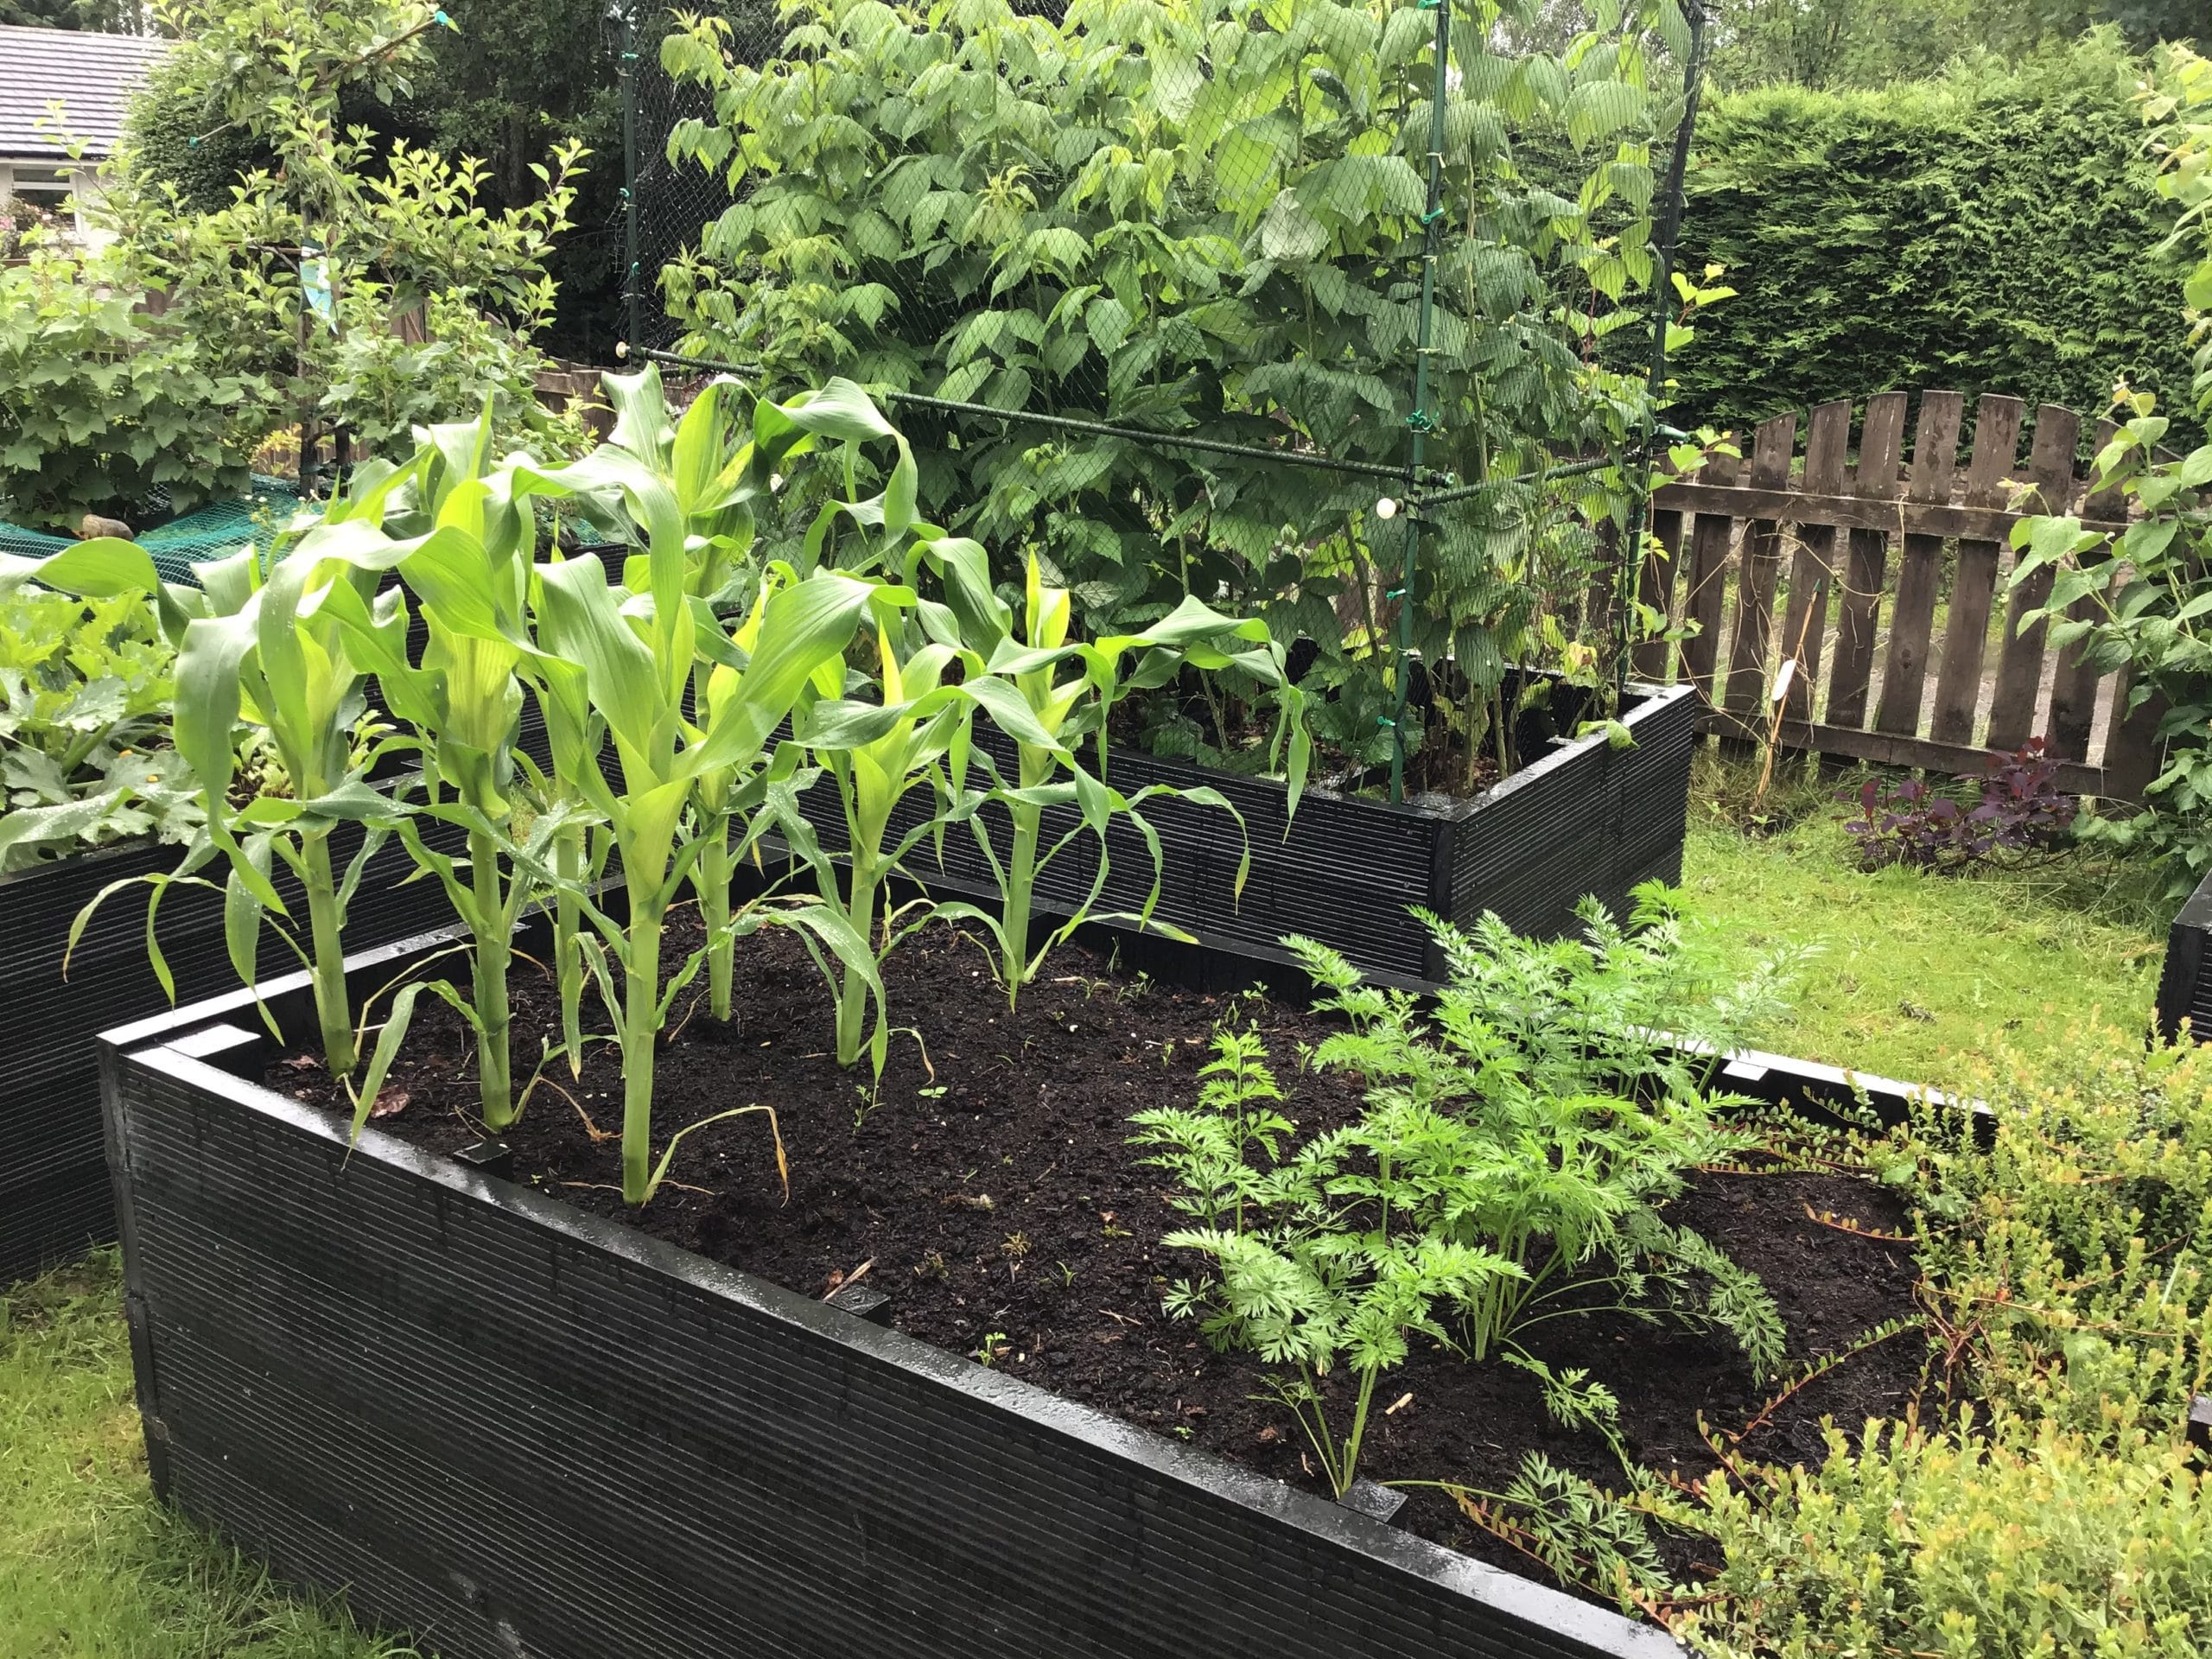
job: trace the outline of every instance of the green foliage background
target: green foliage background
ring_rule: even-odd
[[[1897,387],[1937,385],[2101,410],[2118,376],[2178,407],[2191,378],[2177,264],[2152,256],[2171,227],[2173,208],[2157,199],[2133,92],[2143,65],[2100,34],[2008,71],[1988,60],[1962,64],[1937,79],[1836,93],[1781,86],[1715,98],[1701,112],[1684,234],[1685,269],[1720,262],[1740,295],[1701,318],[1695,347],[1679,360],[1677,424],[1743,424],[1783,410]]]

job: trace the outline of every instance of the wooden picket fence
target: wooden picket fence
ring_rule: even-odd
[[[2079,511],[2088,522],[2118,526],[2124,504],[2091,492],[2077,462],[2081,417],[2053,404],[2037,410],[2024,468],[2018,464],[2026,408],[2019,398],[1985,394],[1977,405],[1970,459],[1957,465],[1966,400],[1954,391],[1923,391],[1909,465],[1903,448],[1909,394],[1891,391],[1866,398],[1854,442],[1852,400],[1812,410],[1802,461],[1794,413],[1760,424],[1744,458],[1720,457],[1655,493],[1652,529],[1661,548],[1640,573],[1643,602],[1695,626],[1691,638],[1639,645],[1633,663],[1643,678],[1694,683],[1703,696],[1702,729],[1821,754],[1954,772],[1980,772],[1989,757],[2044,736],[2069,791],[2135,799],[2158,772],[2156,701],[2128,714],[2125,673],[2101,677],[2070,649],[2047,652],[2044,627],[2017,625],[2049,594],[2050,571],[2039,571],[2005,601],[2012,526],[2026,515]],[[1991,640],[1993,606],[2005,604],[2001,632]]]
[[[601,370],[588,365],[559,361],[538,372],[536,385],[537,401],[556,414],[572,404],[581,403],[584,425],[595,439],[603,440],[613,431],[613,414],[601,393]]]

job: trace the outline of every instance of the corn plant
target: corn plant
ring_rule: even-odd
[[[681,520],[685,558],[685,594],[709,644],[721,634],[718,615],[743,601],[749,584],[760,597],[770,574],[754,550],[762,519],[783,513],[794,496],[820,497],[801,543],[800,571],[810,571],[839,552],[832,533],[843,518],[864,532],[856,555],[836,561],[855,573],[872,569],[912,523],[918,474],[911,448],[860,389],[842,378],[783,404],[758,399],[747,417],[737,382],[720,377],[702,390],[679,420],[671,421],[657,366],[636,375],[607,377],[607,393],[617,416],[609,446],[633,457],[663,483]],[[732,891],[740,861],[730,835],[741,807],[736,772],[722,767],[701,778],[693,803],[705,842],[690,877],[712,938],[708,962],[710,1010],[719,1020],[731,1018],[735,947]],[[832,470],[804,463],[830,458],[820,447],[834,442],[846,492],[856,496],[864,443],[891,444],[894,457],[877,495],[849,500],[817,480]],[[691,707],[705,709],[728,653],[717,648],[700,652],[691,670]],[[842,680],[832,673],[825,690],[836,696]],[[626,569],[625,582],[644,583]]]
[[[928,638],[957,651],[970,670],[968,683],[1015,746],[1012,776],[982,747],[970,755],[988,782],[971,789],[960,766],[951,780],[958,798],[947,820],[969,825],[1002,899],[996,915],[967,903],[940,906],[939,916],[971,921],[986,932],[999,979],[1014,1005],[1052,948],[1089,919],[1109,875],[1107,830],[1117,816],[1136,829],[1153,857],[1153,883],[1139,911],[1113,917],[1173,932],[1151,918],[1160,890],[1161,860],[1158,835],[1140,809],[1154,797],[1174,797],[1228,812],[1243,838],[1243,819],[1228,798],[1211,787],[1151,785],[1127,795],[1107,782],[1108,722],[1116,699],[1126,692],[1163,686],[1185,665],[1205,672],[1236,668],[1277,690],[1281,714],[1269,746],[1269,758],[1283,760],[1293,811],[1302,790],[1311,749],[1300,696],[1262,621],[1225,617],[1191,597],[1145,632],[1085,641],[1071,638],[1071,601],[1067,589],[1046,586],[1033,555],[1020,616],[995,592],[982,545],[963,537],[925,537],[907,555],[908,586],[925,568],[937,576],[944,598],[917,605],[917,623]],[[1052,861],[1087,836],[1096,844],[1096,861],[1089,889],[1060,925],[1033,941],[1037,881]],[[1071,808],[1074,823],[1047,843],[1047,814]],[[995,808],[1011,830],[1001,851],[984,810]],[[1240,895],[1249,863],[1249,845],[1243,845],[1232,891]],[[1095,743],[1096,770],[1084,766],[1074,747],[1087,737]]]
[[[328,602],[348,632],[354,655],[376,674],[391,712],[412,729],[423,770],[424,797],[393,820],[416,862],[441,883],[471,937],[472,988],[466,1000],[441,982],[416,982],[398,991],[357,1104],[363,1120],[409,1024],[416,996],[427,988],[443,995],[476,1033],[481,1114],[487,1128],[505,1129],[518,1110],[512,1077],[509,981],[514,929],[528,903],[545,889],[531,873],[547,861],[555,838],[569,839],[582,809],[556,791],[530,791],[532,778],[518,775],[516,741],[525,677],[543,677],[527,620],[536,531],[529,499],[516,499],[514,471],[491,468],[492,419],[489,410],[476,423],[431,428],[409,467],[382,538],[357,537],[353,554],[372,568],[394,568],[417,600],[428,637],[419,662],[410,661],[404,611],[372,612],[352,588],[335,590]],[[423,826],[449,826],[467,837],[461,858],[424,836]],[[574,1001],[563,1002],[570,1043],[580,1046]],[[570,944],[556,941],[564,963]]]
[[[196,784],[205,822],[177,871],[150,878],[149,964],[170,995],[175,985],[154,925],[162,892],[175,882],[215,885],[195,873],[219,858],[226,866],[226,944],[232,968],[249,986],[256,982],[261,929],[270,921],[311,974],[322,1055],[334,1077],[350,1077],[359,1056],[343,970],[343,915],[369,859],[389,833],[393,803],[366,781],[389,747],[367,721],[363,670],[352,654],[341,607],[392,620],[404,614],[399,592],[376,593],[382,574],[375,561],[353,556],[381,539],[380,518],[404,475],[388,465],[366,465],[325,508],[321,522],[271,563],[252,547],[195,568],[202,586],[197,594],[162,582],[144,550],[119,540],[91,541],[16,575],[90,597],[137,590],[153,596],[165,628],[178,640],[173,738]],[[241,726],[274,753],[289,784],[289,794],[257,793],[242,805],[232,800]],[[362,824],[365,838],[341,879],[334,868],[329,837],[347,823]],[[298,880],[305,904],[305,936],[273,879],[280,863]],[[128,880],[103,890],[73,924],[72,946],[95,908]]]
[[[270,876],[272,855],[289,868],[305,893],[308,944],[284,932],[310,972],[324,1059],[334,1077],[350,1077],[359,1058],[344,975],[343,925],[347,902],[391,825],[394,801],[367,782],[390,740],[359,741],[366,712],[364,671],[340,613],[356,607],[404,627],[404,598],[396,588],[378,592],[382,572],[374,562],[349,556],[364,543],[380,539],[385,500],[402,476],[390,467],[365,467],[326,506],[321,522],[263,575],[261,556],[252,549],[199,569],[212,613],[188,624],[179,656],[175,741],[200,785],[210,842],[229,864],[226,924],[233,967],[250,983],[264,916],[290,917]],[[296,792],[292,798],[258,798],[238,810],[228,802],[237,759],[232,733],[241,721],[266,734]],[[341,882],[333,870],[329,836],[344,823],[362,824],[364,838]]]
[[[1018,697],[985,673],[956,683],[946,677],[962,663],[962,652],[938,642],[902,647],[891,628],[878,626],[879,702],[820,701],[801,716],[795,729],[839,796],[845,829],[842,861],[829,855],[797,806],[797,789],[787,783],[776,791],[779,824],[793,853],[813,871],[823,905],[841,908],[855,936],[868,942],[878,969],[898,940],[938,915],[944,908],[924,898],[887,915],[881,911],[884,882],[923,842],[942,836],[958,798],[949,775],[963,771],[971,750],[975,713],[982,707],[1013,736],[1065,759],[1065,753]],[[839,1065],[851,1066],[861,1055],[867,982],[816,953],[837,992],[836,1051]],[[926,788],[938,805],[892,842],[889,820],[902,801]],[[887,1031],[879,1019],[871,1050],[880,1073]]]
[[[623,1186],[626,1201],[643,1204],[656,1185],[651,1150],[654,1043],[675,997],[701,968],[702,950],[664,983],[660,960],[666,917],[710,842],[691,808],[703,782],[728,777],[736,795],[764,785],[773,766],[769,739],[826,671],[836,671],[854,632],[871,609],[896,603],[897,589],[827,569],[782,587],[764,600],[747,649],[690,603],[684,522],[675,492],[638,457],[610,446],[558,473],[516,472],[515,496],[618,491],[645,537],[645,550],[625,569],[644,587],[610,586],[602,563],[588,557],[537,566],[534,602],[536,663],[550,720],[554,707],[590,710],[613,746],[620,785],[593,760],[564,782],[605,822],[620,868],[625,904],[619,918],[587,893],[575,897],[589,930],[581,939],[587,963],[609,1007],[624,1070]],[[743,925],[774,920],[801,928],[874,980],[866,950],[834,912],[814,906],[756,912]],[[715,663],[704,707],[688,709],[695,665],[702,652]],[[733,917],[709,933],[709,948],[741,924]]]

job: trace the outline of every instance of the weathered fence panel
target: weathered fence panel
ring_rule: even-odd
[[[1639,645],[1633,665],[1644,678],[1692,683],[1704,699],[1701,729],[1834,756],[1964,772],[2041,734],[2063,764],[2063,786],[2082,792],[2134,798],[2158,772],[2156,702],[2130,712],[2124,675],[2100,676],[2072,650],[2048,651],[2045,628],[2019,624],[2049,594],[2047,572],[2008,596],[2012,529],[2024,516],[2076,511],[2092,523],[2118,527],[2125,503],[2094,493],[2076,461],[2081,418],[2051,404],[2029,414],[2020,399],[1989,393],[1975,404],[1970,454],[1959,465],[1967,400],[1953,391],[1921,391],[1909,456],[1904,443],[1910,394],[1896,391],[1811,410],[1801,459],[1796,414],[1764,422],[1746,447],[1748,460],[1716,456],[1697,475],[1662,485],[1652,500],[1656,551],[1642,569],[1642,601],[1694,627],[1688,639]]]

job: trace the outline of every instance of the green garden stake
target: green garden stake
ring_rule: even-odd
[[[1614,682],[1617,696],[1624,692],[1628,676],[1629,639],[1636,582],[1643,567],[1643,540],[1649,513],[1653,447],[1662,435],[1675,440],[1688,435],[1656,423],[1656,404],[1665,380],[1667,321],[1674,260],[1683,213],[1686,172],[1701,86],[1708,16],[1702,0],[1685,0],[1691,41],[1685,72],[1683,112],[1675,138],[1660,213],[1652,244],[1655,256],[1652,286],[1651,344],[1644,433],[1637,452],[1640,483],[1623,537],[1613,602],[1618,628]]]
[[[1433,340],[1438,226],[1442,208],[1442,151],[1446,137],[1446,105],[1451,10],[1447,0],[1416,0],[1417,10],[1436,11],[1427,206],[1423,215],[1424,243],[1413,410],[1406,423],[1412,434],[1407,474],[1408,499],[1397,621],[1394,716],[1389,723],[1393,734],[1390,798],[1394,803],[1403,802],[1405,747],[1402,724],[1408,701],[1412,631],[1412,592],[1415,584],[1422,473],[1427,434],[1433,426],[1427,410],[1429,368]]]

